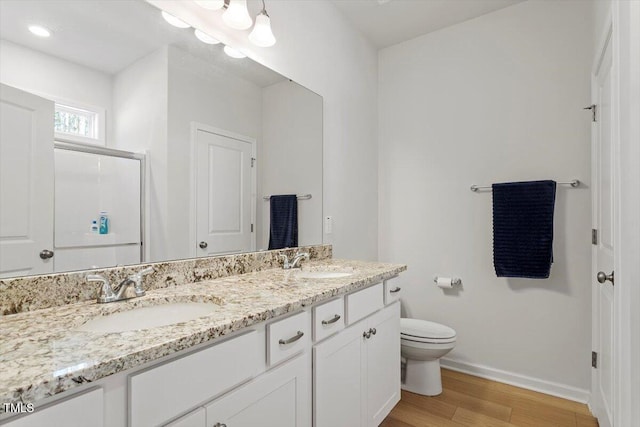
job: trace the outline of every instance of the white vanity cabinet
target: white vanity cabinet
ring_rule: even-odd
[[[206,406],[206,427],[252,427],[256,426],[299,427],[311,427],[311,361],[308,354],[302,354],[225,395]]]
[[[386,308],[376,311],[380,307],[383,296],[382,285],[378,285],[347,296],[346,302],[349,320],[364,318],[313,348],[314,384],[314,427],[357,426],[367,427],[379,425],[400,399],[400,303],[393,301]]]
[[[55,403],[41,409],[36,408],[35,412],[2,425],[5,427],[84,427],[88,426],[97,427],[104,427],[104,411],[103,390],[99,388],[72,396],[69,398]]]

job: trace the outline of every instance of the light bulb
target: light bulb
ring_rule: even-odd
[[[247,57],[246,56],[246,55],[239,51],[229,46],[225,45],[224,50],[225,53],[229,56],[233,58],[239,59]]]
[[[224,22],[231,28],[239,30],[244,30],[250,28],[253,22],[248,12],[247,7],[246,0],[230,0],[227,10],[222,15]]]
[[[163,17],[167,22],[173,26],[180,28],[188,28],[191,26],[190,25],[170,14],[164,11],[161,12],[161,13]]]
[[[220,42],[220,41],[209,35],[198,29],[195,29],[194,33],[197,38],[204,43],[213,45],[221,43]]]
[[[44,27],[36,25],[32,25],[28,27],[29,31],[33,34],[40,37],[46,38],[51,36],[51,31]]]
[[[217,10],[223,7],[224,3],[224,0],[195,0],[195,3],[202,7],[206,9],[213,10]]]
[[[276,42],[275,36],[273,34],[270,23],[270,19],[266,12],[262,11],[261,13],[257,15],[254,28],[248,37],[251,42],[257,46],[264,47],[268,47],[273,46]]]

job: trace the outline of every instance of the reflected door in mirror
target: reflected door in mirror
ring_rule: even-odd
[[[48,100],[6,85],[0,85],[0,265],[0,277],[49,273],[53,271],[53,171],[54,167],[53,144],[54,131],[53,126],[54,103]]]
[[[205,256],[244,252],[255,250],[255,234],[252,226],[255,216],[254,210],[255,178],[252,167],[256,143],[249,138],[234,135],[202,125],[195,125],[196,185],[196,238],[197,256]]]

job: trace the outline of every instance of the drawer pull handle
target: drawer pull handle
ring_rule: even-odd
[[[397,287],[389,291],[391,293],[396,293],[400,291],[402,289],[399,287]]]
[[[304,333],[305,332],[299,331],[298,331],[296,335],[286,340],[284,339],[280,339],[279,342],[280,345],[284,345],[292,343],[299,340],[299,339],[303,337]]]
[[[336,314],[332,319],[328,320],[322,320],[322,325],[327,325],[332,324],[338,321],[341,317],[340,315]]]

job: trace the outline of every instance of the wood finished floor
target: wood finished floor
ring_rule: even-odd
[[[565,427],[598,427],[597,421],[591,414],[586,405],[556,397],[504,384],[449,370],[442,369],[443,394],[433,397],[427,397],[403,391],[401,400],[380,427],[433,427],[464,426],[497,427],[507,426],[540,427],[552,426]]]

